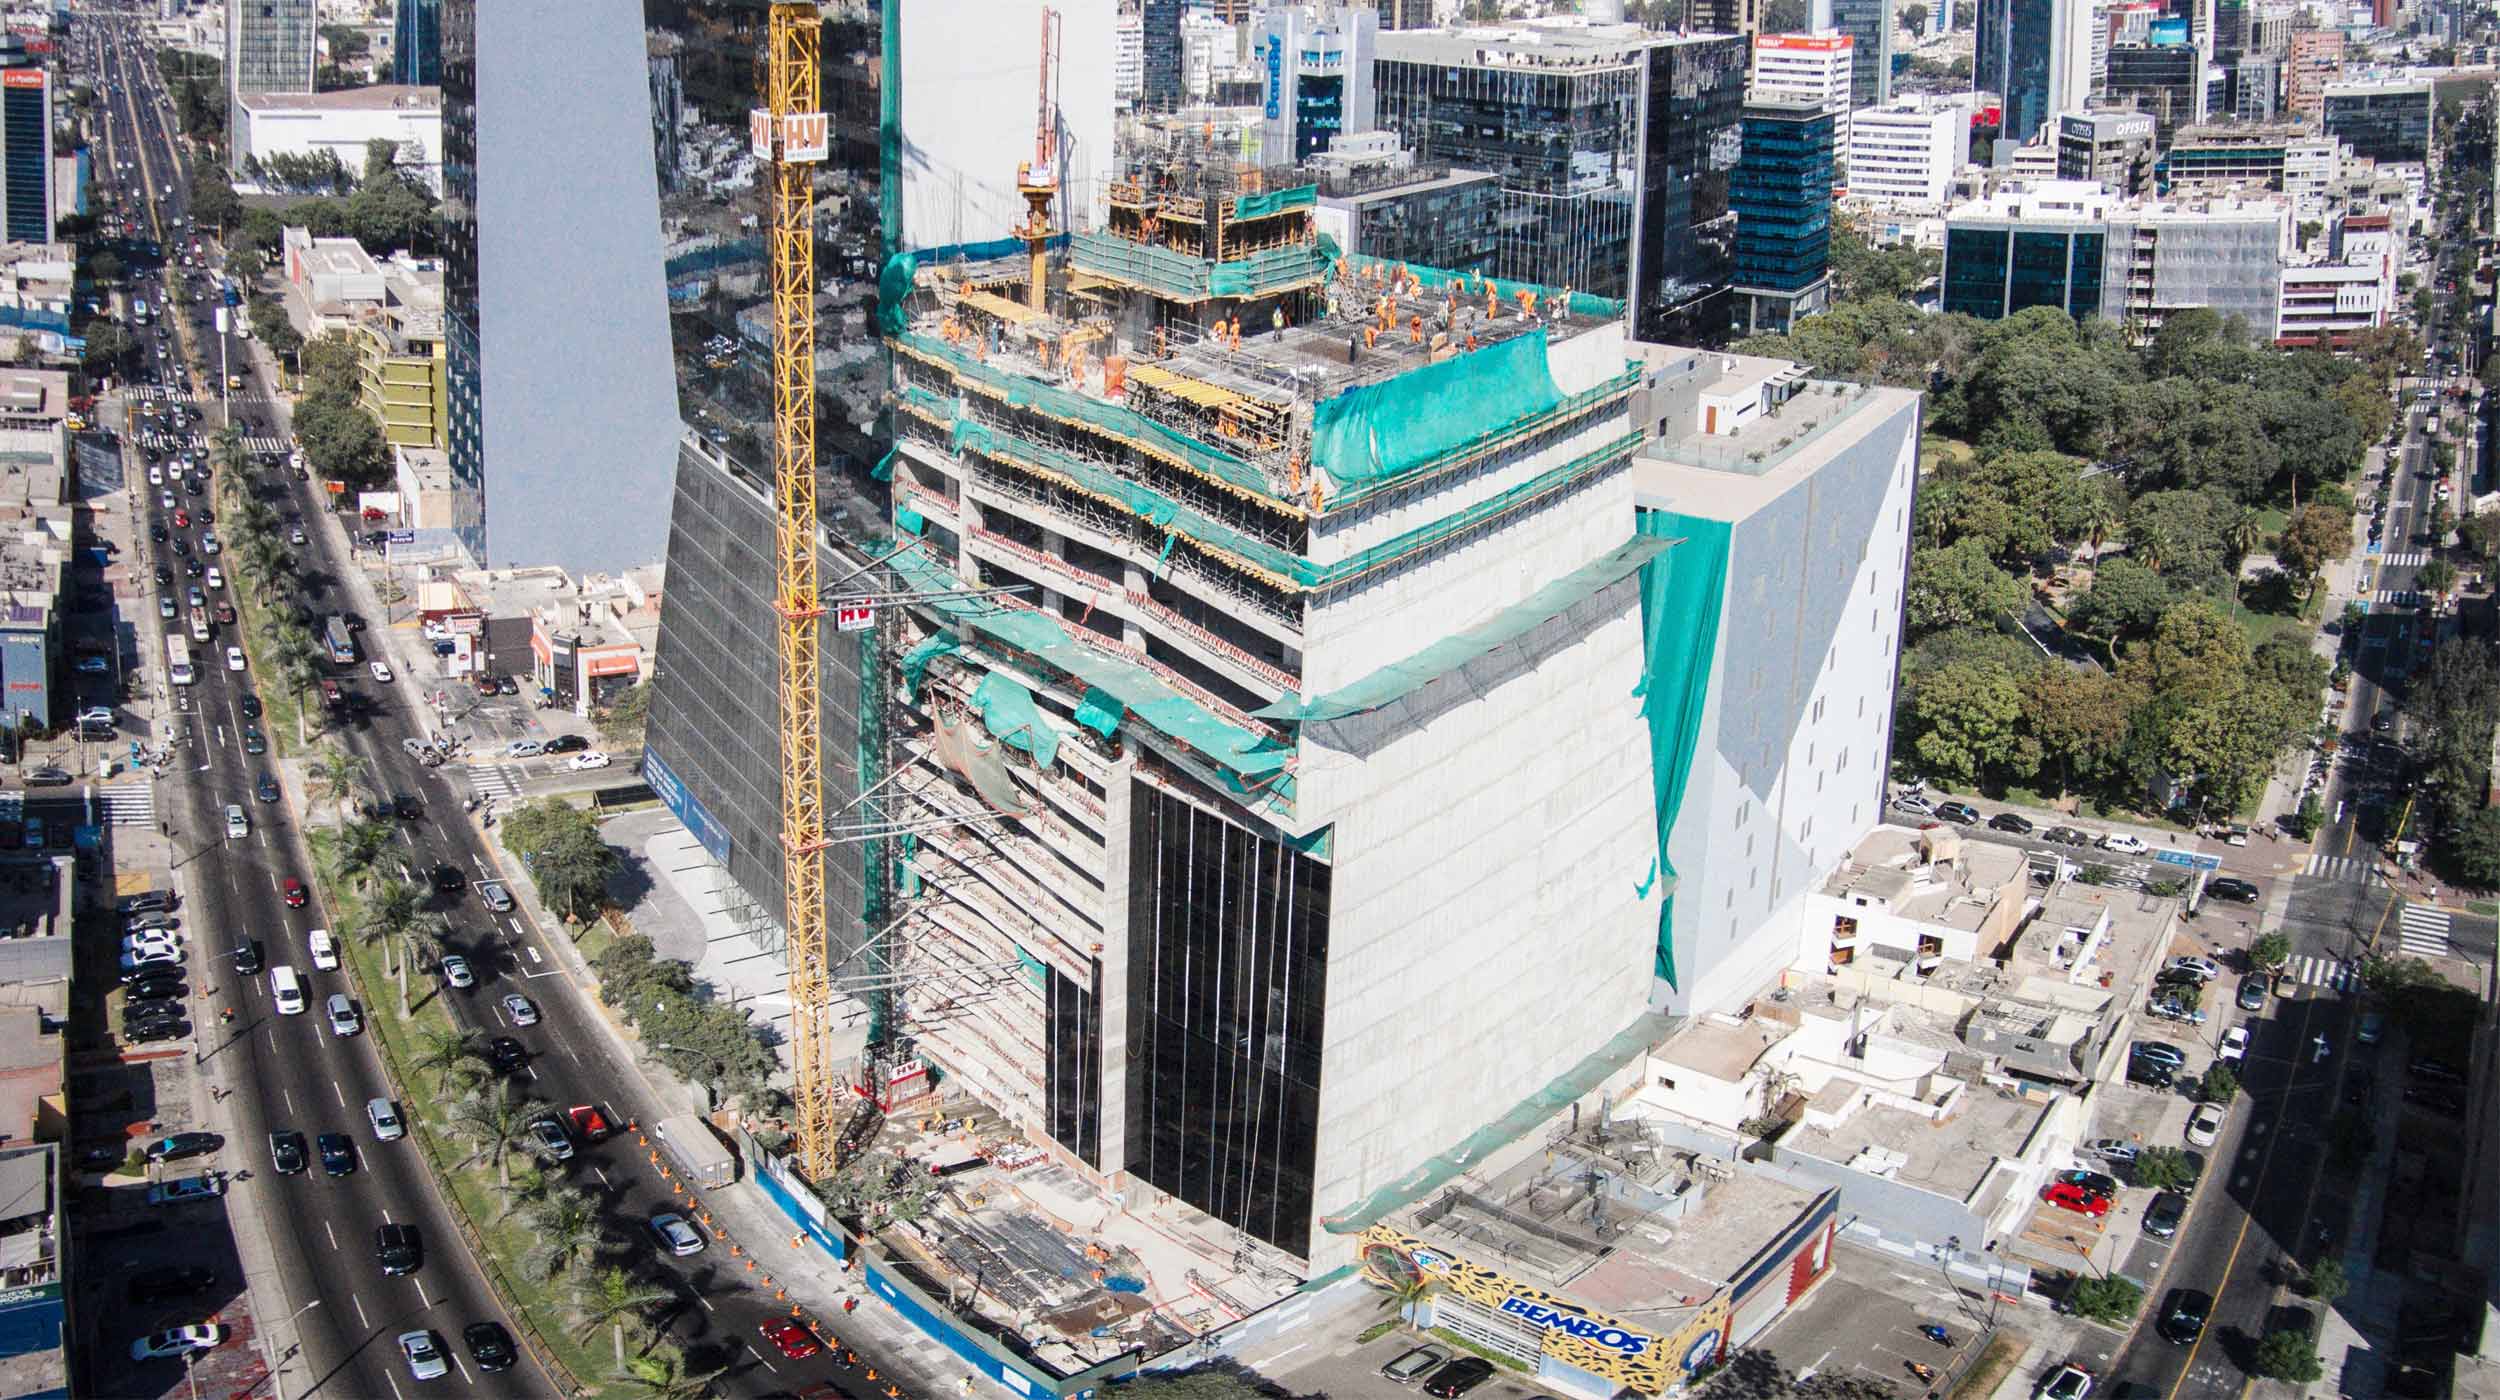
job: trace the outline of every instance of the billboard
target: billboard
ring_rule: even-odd
[[[727,867],[733,845],[726,829],[685,786],[670,766],[646,745],[643,756],[643,772],[647,783],[686,830],[696,838],[714,860]]]

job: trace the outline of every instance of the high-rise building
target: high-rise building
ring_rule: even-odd
[[[1851,140],[1846,155],[1851,201],[1903,212],[1941,212],[1956,172],[1970,160],[1972,95],[1960,94],[1912,94],[1878,107],[1861,108],[1851,114]]]
[[[2062,115],[2058,121],[2056,177],[2063,180],[2095,181],[2123,197],[2147,194],[2153,191],[2157,127],[2151,116],[2137,112],[2103,111]]]
[[[1152,110],[1168,111],[1180,106],[1183,100],[1183,0],[1141,0],[1142,94],[1141,105]]]
[[[1892,91],[1892,64],[1895,24],[1895,0],[1828,0],[1832,26],[1852,39],[1853,69],[1851,103],[1854,110],[1889,102]]]
[[[431,86],[441,82],[440,56],[441,52],[440,29],[442,0],[395,0],[392,59],[394,83],[404,85]]]
[[[1979,0],[1973,60],[1973,89],[2002,96],[2001,141],[2027,144],[2060,113],[2083,110],[2092,88],[2094,6],[2091,0]]]
[[[1114,20],[1114,94],[1118,101],[1128,107],[1134,107],[1142,100],[1144,89],[1144,32],[1142,19],[1135,11],[1121,11]]]
[[[1819,103],[1834,114],[1834,150],[1844,160],[1848,148],[1854,62],[1854,42],[1847,34],[1787,34],[1758,35],[1754,42],[1748,100],[1776,99],[1803,100]]]
[[[2206,120],[2210,95],[2209,66],[2199,48],[2184,44],[2126,44],[2111,46],[2106,97],[2111,105],[2148,113],[2155,118],[2159,140],[2165,147],[2179,128]]]
[[[2288,43],[2289,56],[2284,76],[2284,113],[2295,120],[2316,121],[2322,117],[2324,88],[2341,73],[2345,35],[2338,29],[2303,29],[2291,31]]]
[[[231,125],[239,128],[244,95],[262,93],[310,93],[315,87],[317,29],[315,0],[230,0],[226,7],[225,73]],[[229,133],[229,160],[246,145]]]
[[[1688,32],[1702,33],[1754,35],[1760,30],[1760,0],[1688,0],[1684,27]]]
[[[1381,128],[1396,133],[1420,160],[1490,171],[1503,179],[1507,203],[1501,276],[1547,282],[1629,301],[1636,335],[1653,340],[1708,341],[1723,327],[1734,226],[1726,201],[1727,177],[1738,155],[1748,42],[1742,37],[1660,34],[1633,26],[1527,23],[1462,31],[1381,32],[1375,76]]]
[[[2426,78],[2340,80],[2325,85],[2322,114],[2325,133],[2348,144],[2355,156],[2387,164],[2429,164],[2432,152],[2436,98],[2434,83]]]
[[[1818,313],[1829,300],[1829,246],[1835,158],[1833,114],[1819,101],[1758,98],[1747,103],[1743,112],[1744,149],[1730,182],[1730,204],[1738,219],[1733,278],[1735,328],[1747,333],[1785,333],[1797,319]]]
[[[1379,29],[1431,28],[1435,22],[1433,0],[1376,0]]]
[[[1270,160],[1299,164],[1328,149],[1335,137],[1371,131],[1374,116],[1373,55],[1378,15],[1370,6],[1321,2],[1272,5],[1254,22],[1252,60],[1262,79],[1263,148]]]
[[[441,13],[444,196],[442,208],[449,462],[456,495],[454,532],[459,547],[480,565],[555,564],[574,572],[616,572],[660,557],[665,541],[667,500],[680,436],[651,145],[649,73],[641,15],[634,9],[517,6],[486,0],[446,0]]]
[[[2236,120],[2247,122],[2272,122],[2278,113],[2281,72],[2281,60],[2267,55],[2243,51],[2226,61],[2229,80],[2228,114]]]
[[[16,243],[49,244],[54,240],[55,222],[52,95],[48,72],[39,60],[0,68],[0,238]]]

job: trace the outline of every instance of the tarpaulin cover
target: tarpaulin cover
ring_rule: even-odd
[[[1219,767],[1252,778],[1260,789],[1291,799],[1292,778],[1283,772],[1295,752],[1262,733],[1241,727],[1179,691],[1146,667],[1105,654],[1077,641],[1060,622],[1033,611],[1009,608],[981,597],[932,598],[929,605],[943,611],[993,643],[1030,656],[1111,697],[1153,729],[1183,743]],[[964,585],[923,546],[905,550],[887,562],[917,593],[930,594],[960,591]]]
[[[894,461],[900,450],[899,445],[890,448],[871,469],[872,479],[882,482],[891,481]]]
[[[1318,187],[1315,183],[1259,194],[1238,195],[1233,202],[1233,218],[1242,219],[1262,217],[1293,209],[1315,206],[1318,196]]]
[[[1023,971],[1033,986],[1047,990],[1052,970],[1046,962],[1017,943],[1015,950]]]
[[[1665,1038],[1678,1019],[1659,1012],[1642,1015],[1596,1050],[1476,1132],[1344,1210],[1321,1217],[1324,1228],[1332,1234],[1355,1234],[1422,1198],[1470,1170],[1481,1168],[1489,1156],[1530,1132],[1604,1084],[1607,1079]]]
[[[1355,387],[1315,405],[1312,436],[1312,464],[1339,482],[1362,486],[1394,478],[1469,442],[1531,417],[1553,411],[1565,399],[1547,367],[1547,336],[1540,330],[1416,369],[1383,381]]]
[[[993,810],[1017,816],[1026,815],[1031,808],[1007,771],[1000,747],[986,739],[951,707],[939,707],[932,724],[932,746],[942,764],[966,778]]]
[[[1107,739],[1112,738],[1126,713],[1125,706],[1116,698],[1097,688],[1089,687],[1074,713],[1074,719]]]
[[[901,663],[901,671],[907,698],[916,699],[929,667],[938,657],[958,650],[958,644],[951,633],[940,631],[929,636],[906,653]]]
[[[1030,690],[1001,671],[990,671],[973,693],[972,704],[981,714],[990,733],[1008,745],[1029,753],[1042,768],[1054,766],[1059,739],[1058,733],[1041,714]]]
[[[1639,534],[1681,541],[1643,567],[1642,619],[1646,641],[1644,675],[1636,691],[1650,735],[1658,862],[1649,878],[1670,881],[1659,913],[1655,973],[1672,986],[1680,986],[1673,939],[1673,867],[1667,848],[1694,764],[1722,617],[1730,538],[1729,523],[1664,511],[1639,511],[1636,526]]]
[[[1307,700],[1290,694],[1252,713],[1259,718],[1307,721],[1337,720],[1381,708],[1528,635],[1551,620],[1625,578],[1672,545],[1668,539],[1642,536],[1631,540],[1476,625],[1437,640],[1417,653],[1388,665],[1326,695]]]
[[[920,535],[924,533],[926,525],[925,519],[919,512],[907,507],[897,507],[895,520],[899,528],[913,535]]]

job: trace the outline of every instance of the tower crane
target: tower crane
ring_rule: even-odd
[[[1027,306],[1038,313],[1045,310],[1045,255],[1048,240],[1054,235],[1049,209],[1057,187],[1057,137],[1055,113],[1061,34],[1060,14],[1047,5],[1041,10],[1039,86],[1034,159],[1018,165],[1017,188],[1029,207],[1027,221],[1017,233],[1027,245],[1029,260]]]

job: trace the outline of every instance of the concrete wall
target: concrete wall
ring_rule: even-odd
[[[916,248],[1005,238],[1024,217],[1026,206],[1016,191],[1018,164],[1032,160],[1039,71],[1040,0],[914,0],[901,11],[902,214],[904,243]],[[1056,216],[1097,228],[1107,183],[1113,174],[1115,0],[1056,0],[1061,22],[1059,85],[1062,197]]]
[[[1873,424],[1819,469],[1734,523],[1720,637],[1694,770],[1668,848],[1680,881],[1674,900],[1674,936],[1681,985],[1663,990],[1669,1010],[1698,1013],[1737,1005],[1795,956],[1804,898],[1880,818],[1880,794],[1888,757],[1920,419],[1917,397],[1897,392],[1891,413],[1861,406]],[[1696,491],[1692,500],[1670,502],[1681,513],[1715,517],[1717,504]]]
[[[679,427],[651,141],[646,55],[640,7],[571,3],[476,6],[480,347],[486,566],[557,564],[574,573],[618,571],[657,560],[664,549]]]

